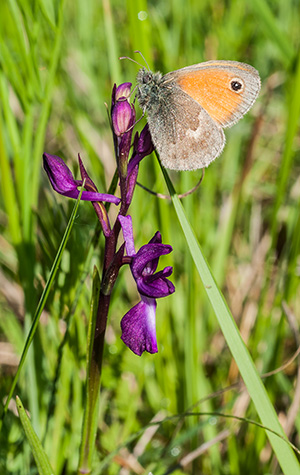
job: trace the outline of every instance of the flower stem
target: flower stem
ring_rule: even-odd
[[[100,396],[100,387],[103,355],[104,341],[110,296],[104,295],[100,291],[101,286],[99,274],[97,268],[94,271],[93,285],[92,308],[88,334],[87,374],[86,395],[86,403],[83,424],[82,436],[78,469],[78,474],[89,474],[92,470],[92,464],[98,423],[98,419]]]

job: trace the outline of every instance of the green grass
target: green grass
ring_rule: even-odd
[[[207,170],[199,190],[183,200],[183,210],[193,229],[186,240],[172,203],[160,200],[137,187],[131,209],[137,248],[146,243],[159,228],[164,242],[173,245],[173,253],[163,258],[162,265],[173,265],[176,294],[158,301],[157,320],[158,355],[134,356],[120,340],[120,319],[138,299],[128,268],[122,268],[112,298],[104,356],[94,473],[118,474],[133,453],[146,474],[256,474],[279,473],[278,460],[283,474],[295,474],[300,467],[283,440],[271,433],[248,421],[260,422],[279,433],[274,407],[285,430],[289,419],[288,439],[299,448],[300,425],[297,396],[297,360],[277,374],[264,379],[265,393],[252,365],[247,368],[245,361],[252,359],[259,375],[283,366],[299,345],[300,172],[299,121],[300,109],[299,2],[191,1],[164,2],[91,0],[84,2],[41,0],[37,2],[9,0],[0,3],[0,316],[0,397],[4,406],[39,302],[75,203],[53,194],[41,165],[42,151],[59,155],[77,172],[76,158],[79,151],[100,192],[108,189],[115,168],[111,134],[104,102],[109,103],[113,82],[134,81],[138,67],[129,61],[118,61],[118,56],[130,56],[140,61],[134,50],[141,50],[151,67],[165,72],[208,59],[229,59],[247,62],[260,71],[263,89],[252,111],[232,129],[226,131],[227,144],[223,153]],[[19,395],[43,448],[42,458],[52,465],[55,474],[76,474],[79,458],[84,405],[87,342],[94,263],[100,267],[104,240],[94,247],[95,216],[91,204],[81,203],[59,268],[3,424],[0,439],[0,473],[27,475],[37,473],[35,458],[16,411],[15,396]],[[219,307],[217,293],[210,298],[193,261],[197,248],[191,236],[195,236],[249,351],[246,355],[241,339],[234,340],[235,325],[222,327],[226,307]],[[164,177],[154,156],[145,158],[140,167],[139,181],[157,192],[167,193]],[[185,192],[197,182],[200,172],[170,173],[177,193]],[[220,413],[245,418],[246,422],[215,416],[184,415],[190,411]],[[220,390],[239,380],[239,369],[246,384],[219,394]],[[150,433],[149,423],[156,417],[163,421]],[[149,434],[148,442],[143,445],[143,433]],[[184,463],[189,454],[193,461]]]

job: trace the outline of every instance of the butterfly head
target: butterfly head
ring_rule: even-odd
[[[137,77],[137,98],[142,109],[145,110],[145,109],[149,110],[153,104],[157,102],[157,98],[155,102],[155,98],[159,95],[159,92],[162,76],[160,72],[153,73],[152,71],[143,68],[139,70]]]

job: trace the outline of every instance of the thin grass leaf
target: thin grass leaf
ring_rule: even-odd
[[[152,43],[151,26],[148,9],[147,0],[130,0],[126,2],[127,7],[127,11],[129,26],[129,33],[131,37],[131,44],[133,51],[140,50],[151,68],[152,66],[151,47]],[[135,55],[135,58],[138,62],[142,62],[144,64],[143,60],[139,57]]]
[[[257,15],[261,23],[264,28],[265,33],[270,37],[280,50],[282,59],[284,63],[289,63],[293,59],[294,55],[294,50],[292,45],[287,35],[279,28],[278,23],[269,6],[265,0],[253,0],[250,4],[253,9]]]
[[[35,74],[35,69],[32,64],[27,43],[27,39],[24,34],[23,23],[22,15],[16,0],[9,0],[9,4],[11,13],[14,21],[14,29],[18,46],[23,60],[21,64],[24,68],[23,74],[30,79],[26,83],[27,93],[30,97],[34,97],[35,91],[39,91],[39,82]]]
[[[118,59],[118,50],[113,17],[110,2],[110,0],[103,0],[104,24],[106,35],[107,40],[108,60],[110,76],[117,84],[121,82],[121,71],[120,62]]]
[[[176,213],[186,239],[189,249],[194,261],[208,297],[214,310],[225,339],[234,358],[237,364],[248,391],[263,425],[278,433],[285,438],[285,435],[274,408],[271,403],[265,388],[261,380],[247,348],[242,339],[236,324],[224,298],[212,274],[208,264],[203,254],[180,201],[165,169],[162,169]],[[267,431],[268,437],[282,469],[285,475],[295,474],[300,474],[300,467],[294,453],[289,446],[271,432]]]
[[[2,71],[0,73],[0,94],[4,116],[5,116],[5,121],[11,142],[13,150],[15,155],[19,154],[20,148],[20,137],[16,118],[13,113],[10,106],[9,101],[9,92],[8,88],[7,81]],[[17,166],[20,160],[16,160],[16,168]]]
[[[3,38],[1,38],[0,45],[0,63],[5,75],[9,80],[15,91],[24,109],[28,108],[28,96],[24,82],[17,65],[12,56],[6,44],[5,43]]]
[[[20,398],[16,395],[16,403],[19,416],[28,441],[32,450],[33,455],[37,466],[39,475],[54,475],[54,472],[51,466],[48,458],[39,439],[32,426],[29,418],[27,415]]]
[[[51,0],[39,0],[39,4],[42,11],[45,17],[48,21],[52,28],[55,29],[55,19],[54,2]]]
[[[100,379],[101,373],[96,370],[91,374],[91,365],[93,365],[92,356],[94,341],[94,336],[96,324],[99,301],[100,288],[101,284],[99,273],[95,267],[93,277],[93,287],[91,311],[89,323],[87,343],[87,373],[86,404],[83,423],[82,437],[80,451],[80,455],[78,469],[78,474],[90,473],[91,469],[95,447],[95,441],[98,423],[99,406],[100,398]]]
[[[32,167],[32,146],[34,138],[34,118],[35,108],[32,104],[25,113],[22,142],[22,159],[19,167],[17,168],[18,172],[18,178],[21,173],[21,179],[19,178],[19,188],[20,200],[19,200],[22,211],[23,234],[25,237],[29,237],[32,223],[32,210],[30,200],[31,196],[30,195],[32,183],[31,181]]]
[[[47,83],[45,89],[43,106],[35,136],[35,140],[33,152],[33,158],[31,186],[31,206],[36,206],[38,194],[41,158],[45,136],[47,122],[51,105],[52,92],[54,87],[55,77],[60,53],[61,49],[63,29],[63,16],[64,0],[62,0],[59,5],[58,20],[56,31],[55,41],[53,47],[53,51],[49,68]]]
[[[45,305],[53,282],[57,273],[61,259],[72,229],[75,220],[81,197],[84,186],[84,182],[76,202],[69,220],[68,225],[65,232],[60,245],[56,256],[54,261],[47,281],[38,305],[33,319],[32,325],[28,334],[18,367],[17,371],[15,376],[3,410],[2,419],[3,419],[6,413],[8,408],[9,402],[11,398],[18,380],[21,370],[25,362],[26,356],[32,341],[38,325],[40,317]]]
[[[2,123],[2,115],[0,112],[0,166],[2,186],[2,191],[3,199],[5,204],[5,208],[8,218],[8,224],[14,245],[19,244],[22,238],[21,231],[19,221],[19,211],[18,206],[17,199],[14,186],[14,182],[9,160],[5,146],[3,132],[4,131]]]
[[[282,440],[286,447],[289,447],[299,454],[300,452],[298,448],[279,433],[260,423],[251,419],[236,416],[231,414],[227,414],[216,412],[210,412],[196,411],[194,412],[189,412],[168,416],[160,420],[146,424],[143,428],[130,435],[125,442],[120,444],[104,458],[98,466],[94,469],[93,475],[101,475],[105,469],[119,453],[122,448],[130,446],[133,442],[135,440],[141,436],[149,427],[160,426],[168,422],[172,422],[175,424],[179,419],[187,418],[212,417],[216,417],[235,420],[241,422],[245,422],[271,433],[278,438]],[[172,443],[172,445],[180,444],[176,438]]]
[[[276,198],[273,211],[271,236],[272,236],[273,245],[275,240],[275,235],[278,230],[278,225],[277,214],[281,204],[283,202],[285,195],[288,181],[291,175],[294,153],[293,146],[296,135],[298,131],[299,118],[300,114],[300,51],[299,53],[295,75],[292,79],[293,88],[290,98],[289,107],[286,130],[285,146],[278,175],[278,180]]]

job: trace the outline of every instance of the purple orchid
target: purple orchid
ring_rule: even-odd
[[[126,203],[129,205],[131,202],[137,178],[139,166],[139,162],[146,156],[151,154],[154,149],[148,125],[147,123],[140,134],[136,133],[134,138],[133,147],[133,153],[128,163],[127,172],[127,184]]]
[[[117,171],[109,187],[114,192],[118,185],[121,198],[108,194],[99,193],[95,184],[88,174],[79,155],[78,157],[81,180],[76,180],[67,166],[59,156],[43,154],[44,168],[54,190],[62,195],[75,199],[79,196],[78,188],[84,184],[84,190],[81,195],[81,199],[91,201],[102,228],[104,239],[101,285],[99,285],[99,273],[95,269],[93,287],[93,335],[88,340],[88,349],[89,359],[87,367],[86,402],[79,472],[84,473],[90,472],[90,447],[96,435],[94,428],[98,413],[101,377],[104,350],[105,336],[112,294],[121,266],[129,263],[141,300],[121,319],[122,340],[136,355],[141,356],[143,352],[157,353],[156,324],[156,299],[172,294],[175,290],[174,285],[168,278],[174,270],[169,266],[157,272],[159,258],[170,253],[173,247],[163,244],[161,235],[158,231],[148,243],[135,252],[131,217],[128,213],[136,185],[140,162],[146,156],[150,154],[154,149],[147,124],[139,135],[137,132],[132,140],[136,117],[134,105],[130,101],[132,83],[124,83],[118,86],[114,85],[112,93],[111,122]],[[119,205],[118,214],[112,212],[110,219],[105,201]],[[121,228],[123,232],[124,243],[117,249]],[[94,300],[98,294],[98,303]],[[98,229],[94,236],[98,237]],[[90,433],[95,434],[91,439]],[[125,247],[127,255],[124,257]]]
[[[74,199],[78,198],[79,192],[78,188],[85,182],[84,189],[81,196],[82,200],[91,201],[102,227],[105,240],[105,246],[103,264],[103,272],[99,300],[96,327],[94,338],[95,354],[101,352],[97,345],[100,337],[103,346],[111,294],[121,266],[126,263],[130,264],[132,274],[135,280],[141,300],[121,320],[122,340],[134,353],[140,356],[145,351],[152,353],[157,353],[156,326],[156,299],[172,294],[175,290],[174,285],[168,278],[172,273],[172,267],[169,266],[160,271],[156,272],[160,256],[168,254],[172,251],[172,246],[162,244],[162,239],[159,232],[145,245],[135,252],[131,217],[127,213],[132,200],[138,174],[140,161],[146,156],[151,154],[154,149],[148,125],[144,127],[140,134],[136,133],[132,142],[136,114],[134,106],[130,101],[132,83],[124,83],[118,86],[114,85],[112,93],[111,120],[121,199],[111,194],[99,193],[95,184],[88,174],[79,155],[78,157],[81,180],[76,180],[73,176],[71,171],[59,156],[43,154],[44,168],[54,190],[60,194]],[[117,205],[121,202],[117,218],[112,225],[103,202],[110,202]],[[122,227],[124,243],[117,252],[118,237]],[[123,257],[125,246],[128,256]]]
[[[124,343],[136,354],[140,356],[145,351],[152,353],[157,353],[156,326],[156,299],[172,294],[175,290],[173,283],[167,279],[172,273],[172,267],[169,266],[161,271],[155,273],[157,268],[160,256],[168,254],[172,251],[172,247],[162,243],[161,235],[158,231],[147,245],[142,246],[137,253],[135,252],[131,216],[119,216],[119,220],[121,225],[125,242],[127,254],[127,259],[130,258],[130,265],[133,276],[136,282],[138,291],[141,297],[141,301],[130,310],[123,318],[121,322],[122,335],[121,337]]]
[[[122,98],[127,99],[130,97],[131,93],[131,88],[132,84],[131,82],[122,83],[122,84],[118,86],[117,87],[115,83],[113,88],[112,95],[112,107],[115,106],[116,102]]]
[[[60,194],[70,198],[77,199],[79,195],[78,187],[82,186],[84,180],[75,180],[70,170],[61,158],[57,156],[44,153],[43,156],[43,160],[44,168],[47,174],[53,189]],[[88,188],[92,191],[82,191],[81,200],[86,201],[94,201],[96,202],[101,201],[110,202],[118,205],[121,200],[116,196],[108,194],[98,193],[97,189],[94,184]],[[82,163],[79,156],[79,163]],[[89,179],[92,184],[93,182]]]
[[[112,121],[114,133],[119,137],[126,133],[131,124],[132,120],[132,116],[136,114],[133,113],[133,108],[130,104],[126,98],[122,98],[117,101],[115,106],[112,109]]]
[[[135,123],[135,110],[133,105],[129,101],[132,83],[123,83],[117,87],[115,83],[113,88],[112,97],[111,115],[113,136],[115,148],[117,165],[120,179],[121,197],[124,199],[126,195],[127,168],[134,123]]]
[[[123,83],[117,87],[115,83],[113,88],[111,112],[113,137],[115,146],[116,157],[120,180],[121,197],[123,204],[122,214],[126,215],[126,208],[128,208],[132,199],[138,173],[138,164],[144,157],[151,154],[154,149],[148,125],[147,123],[140,134],[136,133],[133,142],[133,151],[130,160],[128,160],[131,147],[133,128],[135,121],[135,110],[133,105],[129,101],[132,83]]]
[[[134,150],[131,158],[128,165],[128,175],[130,175],[133,170],[145,156],[149,155],[153,152],[154,148],[151,137],[149,129],[148,122],[139,135],[137,132],[134,138],[133,150]]]

